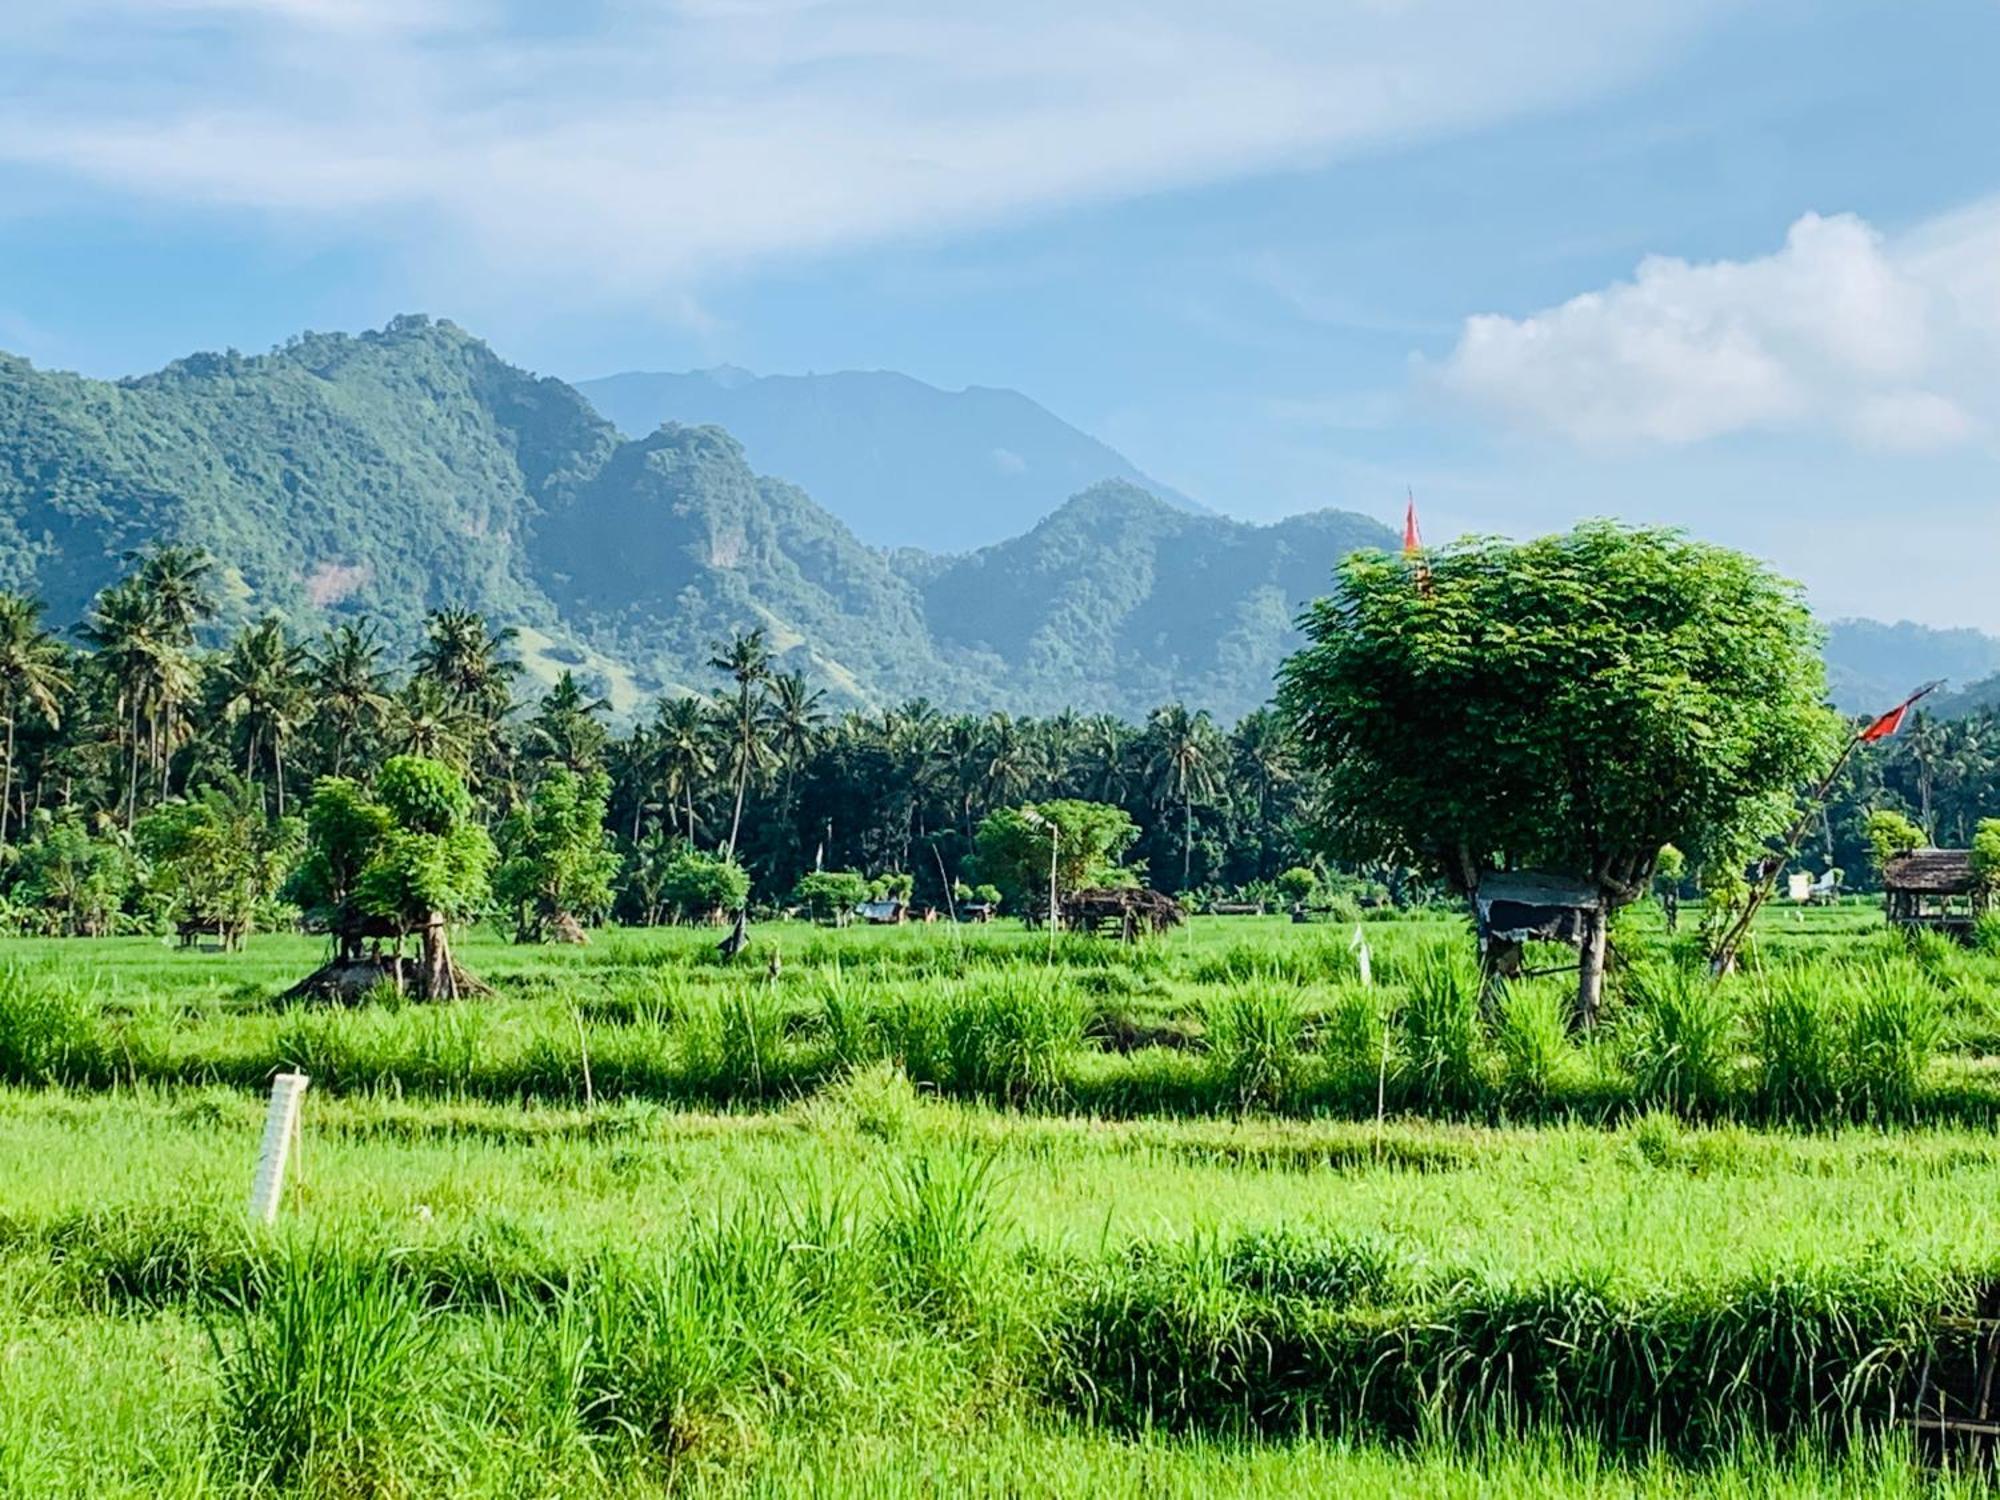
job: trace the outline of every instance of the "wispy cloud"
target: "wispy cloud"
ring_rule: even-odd
[[[0,18],[0,159],[141,201],[269,214],[344,230],[363,220],[378,234],[482,268],[644,290],[761,260],[964,230],[1070,204],[1313,162],[1565,103],[1649,68],[1716,5],[1535,0],[1502,8],[1477,0],[1251,0],[1224,8],[1200,0],[950,3],[916,0],[603,0],[563,7],[460,0],[16,0]]]
[[[1793,224],[1782,247],[1761,258],[1695,264],[1661,255],[1642,261],[1634,278],[1526,317],[1474,315],[1438,375],[1446,387],[1515,425],[1597,445],[1692,443],[1732,433],[1765,430],[1834,433],[1867,447],[1910,451],[1946,447],[1980,437],[2000,416],[1990,372],[2000,353],[2000,200],[1888,237],[1855,216],[1806,214]]]

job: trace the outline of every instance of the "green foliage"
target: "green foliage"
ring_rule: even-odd
[[[134,823],[133,839],[144,865],[147,896],[169,923],[220,929],[225,935],[243,935],[269,906],[299,860],[304,831],[299,821],[268,819],[253,789],[242,782],[209,787],[193,800],[163,804]]]
[[[2000,889],[2000,818],[1982,818],[1976,826],[1971,847],[1971,855],[1974,872],[1981,884],[1988,890]]]
[[[1628,1009],[1621,1026],[1632,1073],[1635,1101],[1644,1106],[1657,1106],[1699,1117],[1719,1111],[1731,1097],[1737,1002],[1699,967],[1652,960],[1633,969],[1627,981]]]
[[[1140,831],[1123,808],[1074,799],[1057,799],[1042,803],[999,809],[987,815],[976,833],[974,858],[981,879],[997,887],[1010,908],[1023,912],[1046,912],[1052,863],[1058,895],[1099,886],[1132,883],[1132,873],[1119,865],[1119,859],[1138,837]]]
[[[1293,866],[1281,872],[1276,879],[1276,883],[1286,900],[1295,904],[1306,904],[1321,888],[1318,873],[1306,866]]]
[[[816,870],[802,876],[793,889],[792,899],[806,910],[811,917],[822,921],[840,919],[868,898],[869,882],[860,872]]]
[[[1866,836],[1873,869],[1878,875],[1893,856],[1919,848],[1926,842],[1923,830],[1902,814],[1893,810],[1879,809],[1869,813],[1866,822]]]
[[[20,898],[34,911],[36,924],[40,930],[66,936],[96,936],[111,932],[132,879],[131,861],[124,848],[109,838],[93,836],[78,817],[68,816],[40,822],[21,852],[14,872]]]
[[[1292,1104],[1304,1070],[1300,1046],[1304,1020],[1295,994],[1281,983],[1251,983],[1234,985],[1209,1004],[1204,1013],[1211,1062],[1222,1088],[1238,1110],[1283,1109]]]
[[[581,775],[563,766],[554,766],[539,780],[528,800],[502,820],[497,835],[501,861],[494,877],[494,896],[515,914],[517,941],[545,940],[563,921],[589,921],[601,917],[612,905],[614,881],[621,863],[605,823],[611,781],[602,771]]]
[[[718,920],[726,913],[741,909],[747,901],[750,888],[749,875],[738,865],[721,857],[688,848],[676,856],[665,866],[659,891],[666,906],[681,922],[702,922]]]
[[[322,779],[313,789],[306,815],[306,844],[303,858],[283,887],[284,897],[299,907],[310,922],[332,933],[354,932],[365,915],[359,898],[363,874],[386,847],[394,825],[390,813],[350,779],[331,777]]]
[[[1732,853],[1784,826],[1796,787],[1828,763],[1840,724],[1820,706],[1825,684],[1814,628],[1796,590],[1742,555],[1667,532],[1589,523],[1569,533],[1522,544],[1474,538],[1415,562],[1379,552],[1356,553],[1339,566],[1340,592],[1311,606],[1305,621],[1309,645],[1284,665],[1279,699],[1326,780],[1329,843],[1351,858],[1408,863],[1462,890],[1493,862],[1595,875],[1615,900],[1631,900],[1664,846]]]
[[[1470,958],[1457,948],[1433,947],[1421,955],[1410,983],[1403,1018],[1404,1042],[1410,1081],[1416,1098],[1429,1107],[1447,1110],[1465,1109],[1481,1102],[1486,1090],[1480,1005],[1481,978]]]

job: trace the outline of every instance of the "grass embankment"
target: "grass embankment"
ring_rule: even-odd
[[[1135,948],[1070,937],[1054,949],[1023,932],[793,933],[795,956],[773,981],[758,964],[721,966],[700,934],[619,934],[585,954],[470,945],[499,997],[432,1007],[378,1002],[351,1009],[280,1005],[275,953],[245,965],[124,943],[73,947],[59,965],[45,945],[16,945],[0,962],[0,1080],[90,1088],[152,1084],[258,1087],[283,1067],[311,1072],[320,1090],[561,1104],[642,1099],[704,1105],[784,1105],[874,1061],[892,1062],[922,1088],[966,1100],[1109,1117],[1268,1114],[1366,1119],[1381,1113],[1483,1121],[1615,1118],[1660,1109],[1688,1118],[1820,1123],[2000,1119],[2000,1079],[1985,1061],[2000,1029],[2000,962],[1939,944],[1845,930],[1853,915],[1832,912],[1818,947],[1772,937],[1748,972],[1719,986],[1653,943],[1618,972],[1604,1025],[1586,1039],[1567,1032],[1567,991],[1559,978],[1516,984],[1492,1014],[1483,1014],[1465,940],[1449,923],[1370,923],[1376,985],[1362,986],[1346,940],[1319,930],[1207,923],[1199,934]],[[303,943],[269,943],[304,964]]]
[[[938,1103],[877,1068],[781,1113],[689,1116],[639,1105],[580,1112],[317,1098],[307,1114],[302,1180],[278,1235],[246,1232],[240,1207],[259,1128],[257,1104],[236,1094],[0,1095],[0,1151],[22,1168],[0,1183],[0,1288],[16,1327],[0,1402],[0,1445],[26,1493],[64,1492],[173,1472],[167,1492],[210,1493],[259,1477],[329,1493],[588,1493],[664,1484],[779,1492],[788,1469],[862,1492],[938,1479],[1070,1494],[1087,1476],[1113,1487],[1288,1486],[1371,1474],[1415,1494],[1424,1483],[1676,1492],[1696,1481],[1658,1455],[1701,1460],[1708,1483],[1906,1485],[1904,1461],[1877,1451],[1937,1312],[1962,1306],[1988,1270],[2000,1206],[2000,1142],[1952,1131],[1794,1136],[1648,1120],[1622,1130],[1079,1121]],[[1035,1473],[1036,1456],[1068,1455],[1067,1474]]]

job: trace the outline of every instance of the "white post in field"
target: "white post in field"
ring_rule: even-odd
[[[1356,952],[1360,982],[1364,986],[1372,987],[1372,973],[1371,952],[1361,927],[1358,923],[1350,943],[1350,950]]]
[[[277,1215],[290,1154],[297,1135],[301,1103],[309,1082],[307,1075],[295,1071],[274,1076],[260,1152],[250,1196],[249,1215],[254,1223],[273,1224]]]

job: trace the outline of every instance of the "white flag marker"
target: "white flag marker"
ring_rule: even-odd
[[[277,1215],[290,1153],[297,1134],[301,1103],[310,1080],[307,1075],[290,1071],[274,1077],[260,1153],[250,1197],[249,1214],[254,1223],[273,1224]]]
[[[1364,986],[1372,987],[1372,969],[1370,948],[1364,936],[1362,927],[1357,923],[1349,947],[1357,956],[1360,983]]]

